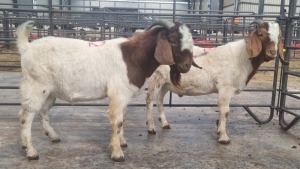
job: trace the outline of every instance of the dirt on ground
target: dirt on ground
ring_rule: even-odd
[[[7,49],[2,47],[1,49],[0,47],[0,71],[8,71],[17,72],[21,70],[20,67],[20,56],[16,48],[14,47],[10,47],[13,49]]]

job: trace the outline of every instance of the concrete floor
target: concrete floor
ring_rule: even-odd
[[[228,134],[231,139],[230,145],[222,145],[217,142],[216,126],[215,121],[217,117],[216,107],[200,108],[192,107],[188,108],[180,107],[165,108],[167,116],[171,126],[171,130],[161,130],[159,121],[155,120],[157,131],[156,135],[147,135],[146,114],[144,107],[129,107],[125,124],[125,134],[128,144],[128,148],[123,148],[125,156],[125,162],[113,162],[110,158],[110,152],[108,147],[111,133],[111,129],[106,111],[107,107],[80,106],[55,106],[50,113],[50,119],[55,130],[60,134],[61,142],[57,143],[52,143],[49,138],[45,136],[38,118],[35,119],[32,130],[33,142],[41,158],[37,161],[27,161],[25,150],[21,150],[19,131],[18,114],[19,106],[0,106],[0,169],[51,168],[55,169],[66,168],[85,168],[89,169],[94,168],[134,168],[191,168],[210,169],[245,168],[254,169],[258,168],[283,169],[300,169],[300,123],[288,131],[283,131],[278,124],[278,115],[272,121],[264,125],[258,125],[243,108],[232,108],[228,120]],[[269,102],[269,97],[267,93],[260,96],[251,94],[243,94],[232,99],[235,103]],[[181,103],[216,103],[216,95],[209,96],[174,98],[174,102]],[[8,73],[0,72],[0,86],[10,85],[17,86],[20,79],[20,73]],[[0,102],[18,102],[19,97],[18,90],[0,90]],[[139,96],[130,103],[144,103],[145,92],[141,92]],[[269,109],[254,109],[263,117],[267,116]],[[154,118],[157,119],[157,113]]]

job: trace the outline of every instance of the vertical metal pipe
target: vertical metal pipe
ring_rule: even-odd
[[[292,29],[293,23],[293,19],[290,19],[290,17],[295,16],[296,9],[297,5],[297,0],[290,0],[289,3],[289,9],[288,18],[286,23],[286,27],[284,44],[286,47],[289,46],[291,45],[292,37],[292,33],[293,27]],[[289,65],[284,65],[283,68],[282,85],[281,92],[282,94],[280,100],[280,108],[283,108],[285,107],[286,99],[286,95],[282,92],[286,92],[287,91],[288,75],[286,72],[289,71]],[[286,62],[290,60],[290,56],[291,50],[292,49],[286,48],[285,58]],[[281,109],[280,112],[280,113],[284,113],[285,112]]]
[[[286,22],[287,21],[282,19],[285,18],[286,18],[284,12],[285,4],[285,0],[281,0],[280,11],[280,16],[277,20],[282,31],[283,35],[285,35],[285,28],[284,26]],[[277,56],[277,59],[275,61],[275,70],[274,77],[273,85],[273,89],[276,89],[277,87],[276,85],[277,83],[277,81],[276,81],[275,80],[277,80],[278,73],[279,72],[278,68],[279,69],[278,65],[279,63],[279,59]],[[277,107],[279,106],[280,102],[281,95],[281,91],[279,90],[278,89],[277,103]],[[280,89],[281,89],[282,81],[282,80],[280,77],[279,88]],[[282,76],[282,71],[280,71],[280,76],[281,78]],[[277,108],[277,115],[279,111]],[[275,78],[275,74],[276,75],[276,79]],[[274,84],[275,82],[276,84]]]
[[[238,6],[238,0],[234,0],[234,11],[235,15],[236,13],[238,9],[237,10]]]
[[[52,4],[52,0],[48,0],[48,8],[49,22],[49,32],[48,32],[50,36],[53,36],[54,35],[53,28],[54,27],[53,23],[53,19]]]
[[[71,10],[71,0],[68,0],[68,10]]]
[[[59,9],[62,10],[63,10],[63,5],[62,7],[63,3],[62,5],[62,0],[59,0],[59,5],[60,5]]]
[[[175,18],[176,6],[176,0],[173,0],[173,22],[175,22]],[[169,101],[169,105],[171,108],[172,102],[172,92],[170,92]]]
[[[222,42],[225,43],[227,43],[227,33],[228,33],[227,29],[228,25],[228,21],[226,19],[223,24],[224,25],[223,28],[223,38]]]
[[[259,3],[258,8],[259,6],[258,10],[258,14],[261,15],[263,14],[264,10],[264,0],[259,0]]]
[[[222,14],[223,14],[224,0],[219,0],[219,12],[217,13]],[[222,22],[222,19],[224,18],[220,17],[219,16],[218,23],[219,24],[223,23]]]
[[[219,0],[219,12],[220,10],[219,14],[222,14],[223,12],[222,13],[224,5],[224,0]]]
[[[190,14],[191,10],[190,12],[191,8],[191,0],[188,0],[188,14]]]
[[[175,22],[175,18],[176,8],[176,0],[173,0],[173,22]]]
[[[5,47],[9,47],[10,43],[10,41],[8,40],[10,36],[9,33],[9,26],[8,15],[8,11],[3,11],[3,17],[4,15],[3,24],[3,30],[5,39],[8,39],[6,40],[5,41]]]
[[[203,0],[200,0],[199,5],[199,10],[202,10],[203,6],[202,7]],[[199,11],[199,15],[201,12],[202,11]]]

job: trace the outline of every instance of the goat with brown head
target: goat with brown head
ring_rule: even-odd
[[[162,64],[170,65],[171,69],[170,73],[170,77],[172,82],[175,86],[179,86],[180,80],[180,73],[185,73],[189,71],[192,65],[198,68],[202,68],[196,64],[193,59],[193,41],[191,33],[189,28],[184,24],[177,22],[174,23],[169,21],[159,21],[152,24],[149,29],[155,26],[159,25],[165,27],[167,31],[160,31],[159,38],[155,52],[155,57],[158,62]]]
[[[253,71],[249,77],[247,83],[249,82],[249,81],[253,76],[259,67],[263,62],[267,62],[276,58],[277,54],[277,49],[279,52],[279,58],[282,64],[288,64],[288,62],[284,60],[283,51],[283,46],[281,32],[278,23],[264,22],[260,20],[255,20],[257,21],[252,22],[252,24],[257,24],[257,28],[255,31],[251,32],[247,40],[247,43],[246,48],[247,52],[250,56],[254,70]]]
[[[249,35],[247,43],[247,51],[250,56],[250,60],[256,57],[260,57],[262,60],[267,62],[275,59],[277,54],[277,50],[279,50],[280,61],[284,64],[288,64],[288,62],[284,61],[283,54],[283,46],[281,36],[281,31],[279,27],[278,23],[264,22],[263,22],[259,20],[252,22],[252,24],[257,24],[257,30],[254,31]]]

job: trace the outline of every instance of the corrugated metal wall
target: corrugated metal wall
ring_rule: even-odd
[[[143,1],[134,0],[130,1],[97,1],[89,0],[91,1],[78,0],[74,1],[72,1],[72,5],[84,6],[88,7],[89,6],[95,6],[103,8],[106,7],[113,7],[132,8],[148,8],[167,9],[173,9],[173,0],[155,1],[147,0],[147,2]],[[176,9],[179,10],[186,10],[188,9],[188,5],[186,1],[183,1],[177,0]],[[155,13],[172,13],[172,11],[161,11],[145,10],[141,9],[140,12]],[[72,8],[72,10],[84,10],[81,8]],[[180,11],[176,11],[176,13],[180,14],[181,13],[187,13],[186,11],[184,12]],[[87,7],[85,10],[89,10]]]
[[[265,0],[264,3],[264,13],[267,14],[277,14],[280,12],[280,8],[281,2],[280,0]],[[258,0],[240,0],[239,7],[239,11],[251,11],[257,13],[258,13],[258,10],[259,6]],[[288,10],[289,0],[285,0],[285,7],[288,13]],[[299,13],[300,12],[300,8],[298,6],[296,12],[297,13]],[[298,0],[298,5],[300,5],[300,1]]]

